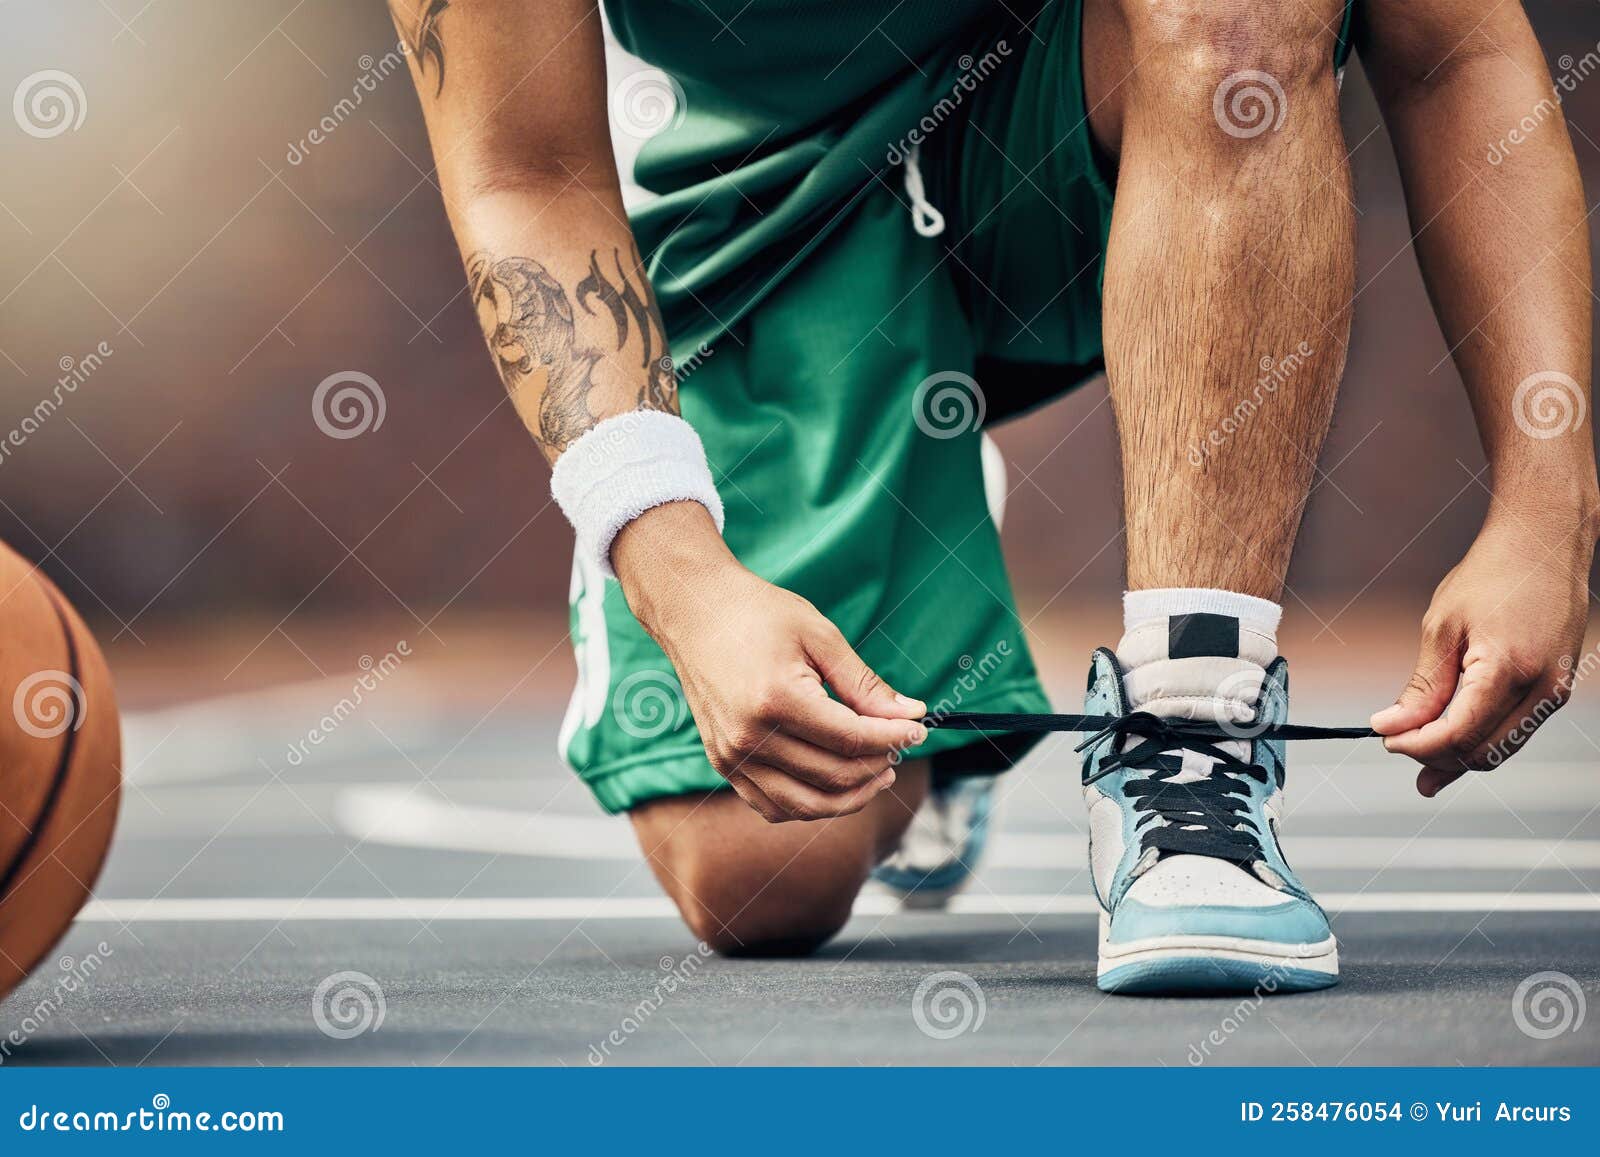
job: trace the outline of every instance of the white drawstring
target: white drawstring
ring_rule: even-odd
[[[906,192],[911,202],[911,213],[914,229],[921,237],[938,237],[945,229],[945,216],[926,199],[924,180],[919,165],[919,145],[910,145],[904,164],[904,182]]]

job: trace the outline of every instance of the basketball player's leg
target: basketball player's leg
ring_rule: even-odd
[[[1089,708],[1139,718],[1191,720],[1213,725],[1287,721],[1287,678],[1276,640],[1285,576],[1344,363],[1353,285],[1353,216],[1337,100],[1335,61],[1347,0],[1086,0],[1084,65],[1096,141],[1116,159],[1117,193],[1106,250],[1103,323],[1106,365],[1122,451],[1128,590],[1115,662],[1097,654],[1090,681]],[[1091,764],[1085,796],[1092,820],[1097,891],[1103,900],[1097,982],[1109,992],[1298,991],[1325,987],[1338,979],[1337,946],[1326,918],[1282,856],[1278,835],[1285,775],[1281,745],[1248,736],[1140,757],[1121,769]]]
[[[739,956],[805,955],[821,946],[843,926],[873,866],[896,846],[928,788],[927,761],[912,761],[899,766],[895,784],[860,812],[836,819],[771,825],[731,792],[685,794],[652,800],[633,809],[629,816],[651,869],[696,938],[720,954]]]
[[[1354,277],[1354,224],[1333,61],[1346,0],[1085,0],[1084,65],[1093,130],[1101,147],[1117,158],[1117,189],[1104,278],[1104,352],[1121,442],[1130,588],[1218,588],[1278,600],[1345,360]]]

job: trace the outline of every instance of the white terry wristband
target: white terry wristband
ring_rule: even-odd
[[[707,508],[720,534],[724,525],[724,513],[699,436],[683,418],[662,411],[638,410],[604,419],[568,446],[553,465],[552,494],[576,532],[576,554],[599,568],[605,577],[616,577],[610,562],[611,545],[621,529],[648,509],[674,501],[693,500]]]

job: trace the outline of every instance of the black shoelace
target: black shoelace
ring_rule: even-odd
[[[1245,865],[1260,858],[1265,832],[1258,831],[1248,811],[1250,791],[1244,780],[1282,785],[1285,771],[1274,757],[1272,769],[1239,758],[1218,745],[1229,741],[1270,740],[1365,739],[1377,734],[1367,728],[1336,728],[1289,724],[1240,727],[1232,731],[1210,722],[1160,718],[1143,711],[1121,716],[973,713],[947,713],[922,720],[927,727],[992,732],[1084,732],[1089,736],[1074,749],[1081,753],[1110,742],[1112,747],[1087,785],[1125,768],[1150,773],[1124,783],[1123,792],[1142,815],[1137,825],[1142,848],[1207,856]],[[1207,778],[1181,783],[1171,782],[1182,770],[1182,757],[1166,753],[1176,750],[1192,751],[1215,762]],[[1140,740],[1123,751],[1115,750],[1127,736]]]

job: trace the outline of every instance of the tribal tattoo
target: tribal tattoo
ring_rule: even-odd
[[[639,331],[642,348],[641,368],[647,371],[647,378],[638,395],[638,408],[675,411],[676,380],[666,345],[664,330],[652,289],[643,274],[636,250],[633,255],[643,289],[643,296],[635,289],[621,263],[620,252],[614,249],[613,257],[620,289],[608,281],[598,262],[597,251],[592,251],[589,275],[575,287],[577,303],[587,313],[594,314],[587,301],[595,297],[609,312],[616,328],[616,350],[621,352],[630,335],[629,318]],[[659,334],[659,344],[653,339]]]
[[[469,292],[501,377],[514,401],[519,401],[522,383],[541,374],[545,385],[536,416],[525,414],[542,445],[557,454],[609,414],[596,414],[590,407],[590,394],[605,387],[614,403],[634,391],[627,379],[634,377],[579,335],[580,320],[565,289],[539,262],[520,256],[501,258],[479,251],[467,260]],[[634,407],[677,413],[676,384],[658,312],[646,280],[642,296],[623,270],[619,255],[614,251],[620,289],[601,273],[596,253],[591,254],[590,272],[574,290],[584,316],[601,317],[587,302],[597,297],[614,325],[617,353],[624,349],[635,327],[641,336],[644,383],[638,389]]]
[[[403,24],[400,9],[400,0],[391,0],[391,13],[403,42],[416,61],[419,75],[426,75],[429,57],[434,61],[438,75],[435,96],[442,92],[445,74],[445,61],[443,44],[438,27],[438,21],[450,6],[452,0],[423,0],[415,29],[408,34]]]

